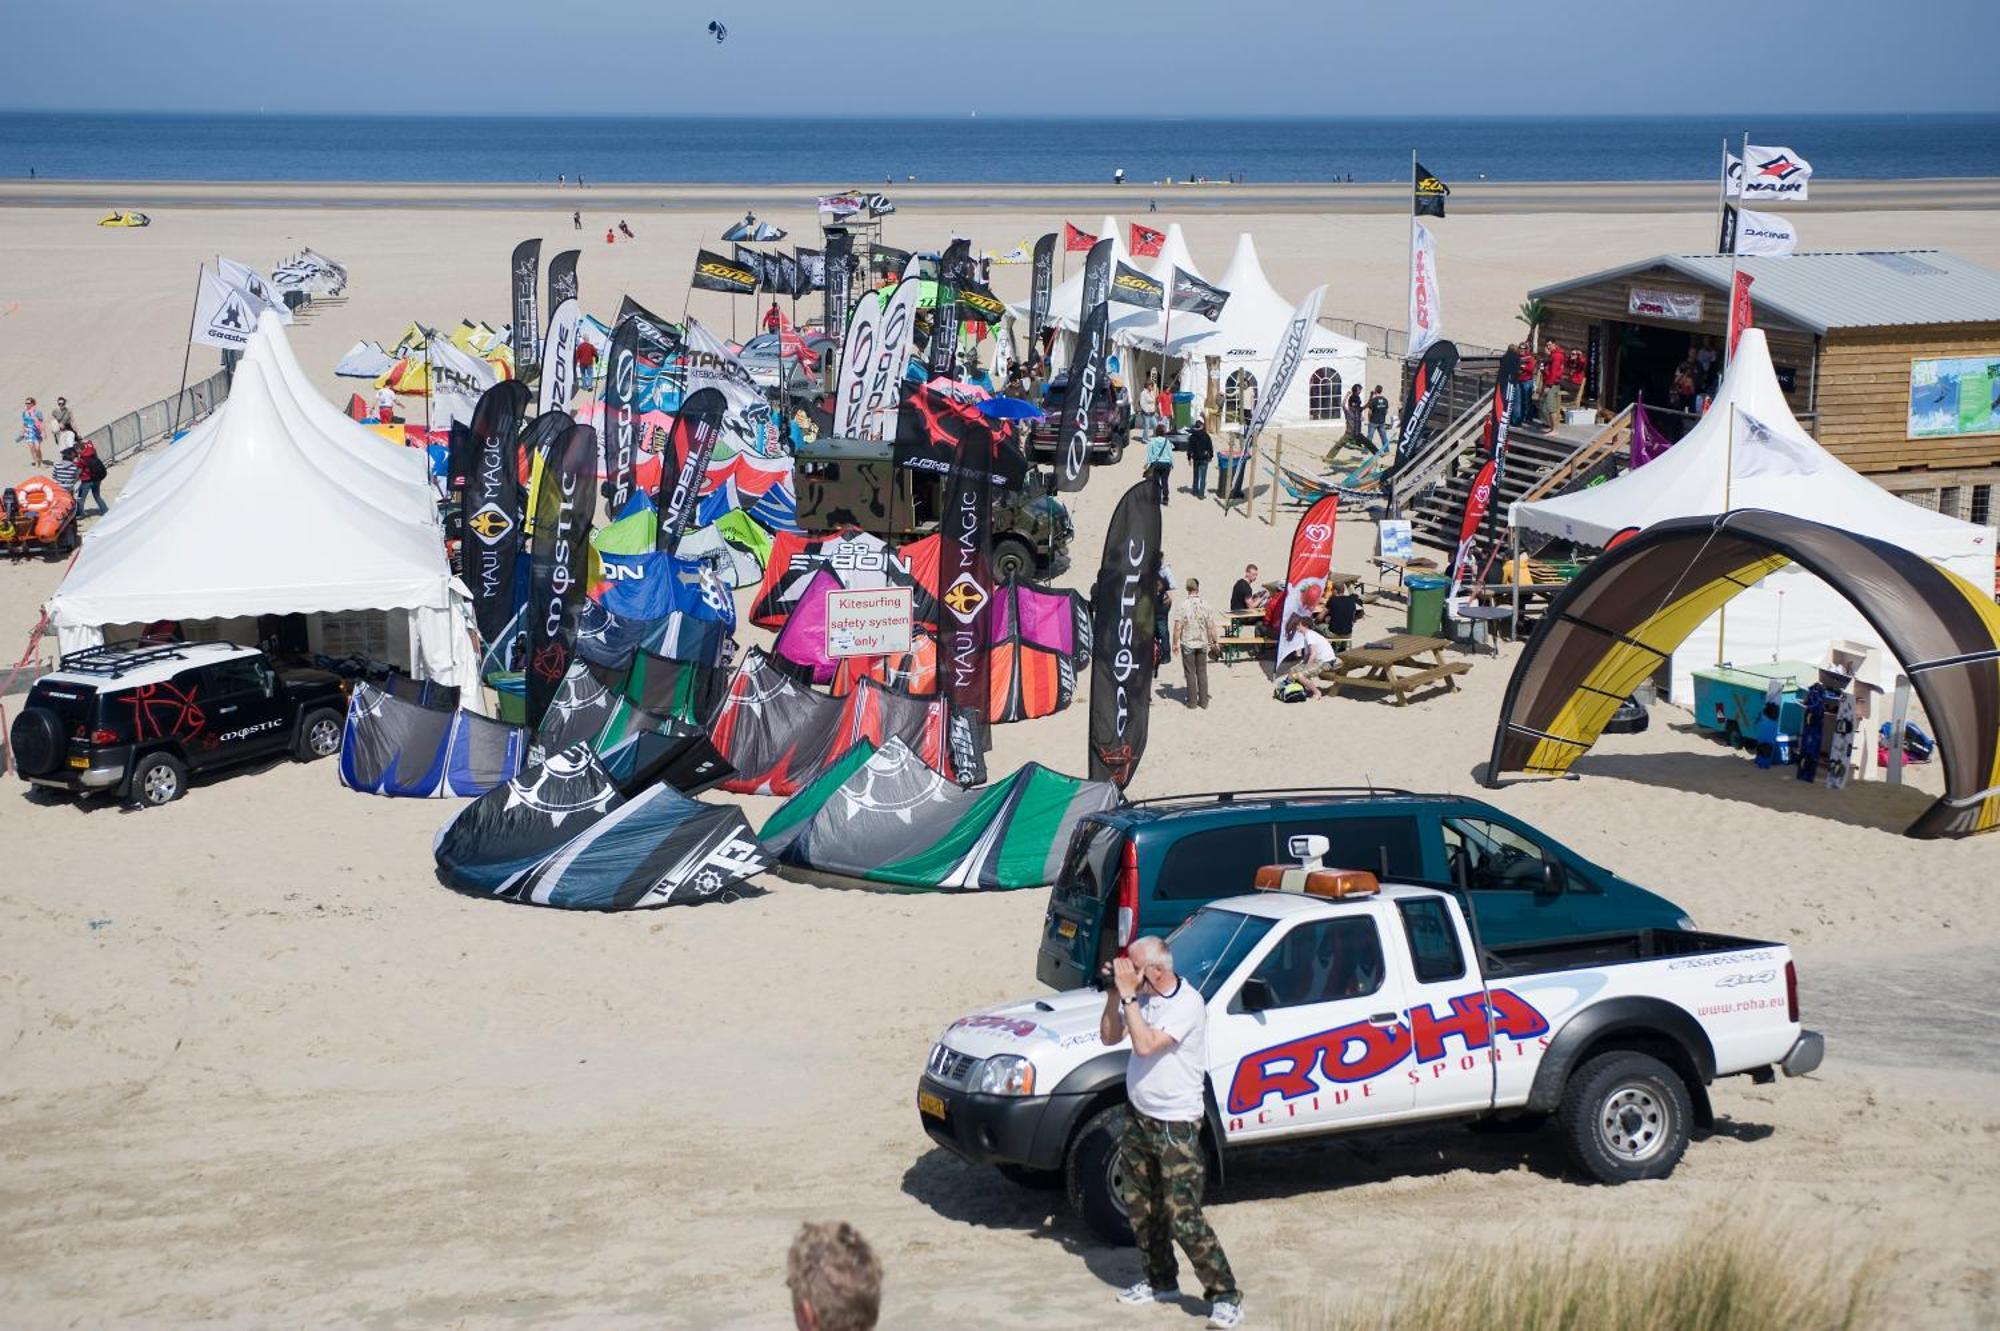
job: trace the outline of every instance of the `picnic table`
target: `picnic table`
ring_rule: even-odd
[[[1240,611],[1224,611],[1224,632],[1219,641],[1218,659],[1223,663],[1254,658],[1275,646],[1275,640],[1265,635],[1262,630],[1265,613],[1262,609],[1247,609]]]
[[[1469,671],[1471,667],[1464,662],[1446,662],[1442,654],[1449,645],[1448,639],[1397,633],[1382,642],[1342,651],[1321,676],[1331,695],[1337,697],[1343,688],[1370,690],[1393,694],[1399,706],[1407,705],[1410,693],[1442,681],[1446,692],[1456,691],[1455,676]]]

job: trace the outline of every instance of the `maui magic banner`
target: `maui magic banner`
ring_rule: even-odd
[[[589,534],[595,517],[595,478],[599,451],[596,432],[586,425],[573,425],[556,445],[536,497],[535,530],[531,548],[528,614],[529,652],[526,673],[526,720],[531,731],[538,728],[574,659],[578,608],[584,598]]]
[[[730,405],[721,388],[704,387],[688,395],[677,412],[667,454],[662,457],[662,483],[670,470],[667,464],[678,459],[672,489],[661,496],[657,504],[659,515],[656,549],[672,555],[677,549],[683,534],[698,509],[701,485]]]
[[[520,541],[522,495],[517,448],[530,394],[520,380],[506,380],[487,390],[477,402],[468,435],[470,453],[461,498],[463,521],[463,578],[471,592],[476,623],[483,641],[492,645],[516,613],[515,588]]]
[[[953,708],[984,717],[990,702],[990,619],[994,590],[990,558],[994,437],[991,429],[974,427],[960,432],[947,488],[945,509],[940,528],[938,668],[943,689]]]
[[[512,253],[510,264],[511,288],[511,311],[516,375],[523,378],[531,377],[540,361],[538,337],[541,326],[538,299],[541,241],[537,238],[521,242]]]
[[[1155,485],[1144,479],[1121,496],[1108,528],[1101,565],[1092,593],[1093,648],[1088,756],[1090,780],[1110,780],[1122,790],[1132,779],[1146,746],[1154,662],[1162,515]]]

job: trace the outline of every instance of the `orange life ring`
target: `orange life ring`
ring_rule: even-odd
[[[23,517],[33,516],[33,535],[36,540],[51,542],[57,538],[75,508],[75,501],[69,493],[51,479],[41,476],[31,476],[13,487],[23,510]]]

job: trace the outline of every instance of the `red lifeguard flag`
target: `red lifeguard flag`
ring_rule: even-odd
[[[1132,223],[1130,228],[1131,232],[1131,250],[1135,257],[1159,257],[1165,238],[1165,233],[1142,224]]]
[[[1065,221],[1064,230],[1064,245],[1066,252],[1088,252],[1095,244],[1098,237],[1081,231]]]
[[[1754,279],[1749,273],[1738,271],[1735,275],[1730,312],[1728,354],[1733,357],[1742,332],[1753,325],[1753,311],[1749,291]]]

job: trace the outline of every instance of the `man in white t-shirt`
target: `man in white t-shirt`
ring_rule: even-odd
[[[1206,1006],[1200,991],[1176,975],[1169,946],[1157,937],[1141,937],[1114,963],[1099,1035],[1108,1046],[1130,1037],[1132,1052],[1127,1068],[1128,1122],[1121,1141],[1124,1198],[1144,1267],[1144,1278],[1118,1294],[1121,1304],[1178,1301],[1175,1241],[1188,1254],[1211,1304],[1210,1328],[1236,1328],[1241,1322],[1241,1296],[1220,1242],[1199,1209],[1207,1169],[1201,1137],[1204,1103]]]

